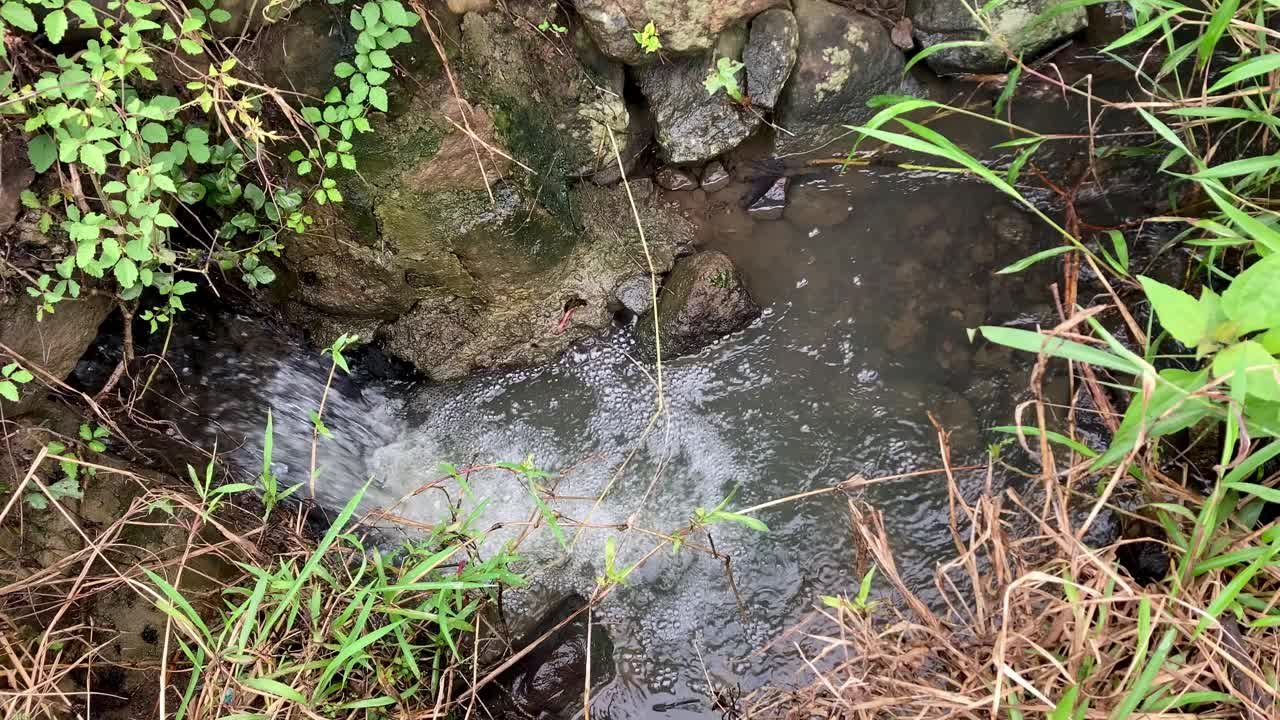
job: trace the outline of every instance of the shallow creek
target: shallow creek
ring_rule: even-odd
[[[953,431],[954,461],[981,461],[994,436],[985,429],[1009,422],[1016,398],[1026,387],[1025,365],[983,342],[969,343],[966,327],[1048,318],[1048,268],[1008,278],[993,271],[1054,242],[1051,235],[994,190],[944,174],[878,169],[803,168],[795,172],[784,218],[754,222],[740,205],[750,181],[705,198],[700,192],[673,198],[705,217],[703,245],[724,250],[740,265],[764,313],[753,325],[700,353],[664,364],[667,411],[644,439],[656,402],[651,368],[634,362],[628,328],[585,342],[552,365],[439,385],[397,378],[393,371],[367,366],[337,383],[324,419],[338,439],[321,445],[318,496],[339,506],[370,476],[369,507],[387,506],[441,475],[438,465],[518,461],[531,454],[540,468],[561,472],[552,506],[571,519],[668,531],[684,525],[696,506],[712,507],[735,487],[738,508],[833,485],[855,474],[872,478],[938,467],[938,443],[928,412]],[[757,515],[771,530],[760,534],[732,525],[714,528],[715,547],[731,556],[736,596],[719,561],[691,551],[655,555],[593,614],[612,636],[616,679],[594,690],[595,716],[712,717],[705,677],[747,690],[766,681],[784,685],[804,674],[803,662],[784,651],[752,654],[805,615],[822,595],[856,592],[851,526],[844,495],[826,494],[765,509]],[[277,470],[289,483],[306,481],[311,426],[306,416],[321,396],[328,364],[313,350],[251,319],[223,316],[199,325],[193,345],[170,352],[185,394],[170,415],[198,443],[218,442],[253,467],[268,407],[275,413]],[[944,479],[931,475],[869,485],[861,495],[883,510],[905,579],[927,595],[935,563],[951,555]],[[509,614],[531,616],[570,592],[589,594],[601,569],[605,538],[620,540],[619,563],[629,563],[653,547],[654,538],[638,531],[587,530],[567,555],[545,530],[519,545],[531,574],[531,588],[507,596]],[[490,499],[484,523],[505,523],[494,542],[518,536],[533,507],[525,487],[506,472],[473,477],[475,494]],[[440,492],[424,492],[398,505],[397,514],[415,522],[437,521],[446,501]],[[639,447],[623,473],[619,464]],[[592,499],[611,489],[594,510]]]

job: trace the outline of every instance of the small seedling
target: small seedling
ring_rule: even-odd
[[[566,33],[568,29],[567,27],[557,24],[549,20],[544,20],[536,27],[543,32],[551,32],[557,35],[562,35]]]
[[[744,67],[744,63],[725,57],[720,57],[712,71],[703,83],[709,95],[714,95],[719,89],[723,88],[728,96],[737,103],[743,103],[745,99],[737,80],[737,75]]]
[[[609,537],[606,542],[604,550],[605,572],[604,576],[596,578],[597,583],[602,586],[617,585],[626,585],[626,578],[638,567],[639,563],[623,568],[618,568],[616,564],[616,543],[614,537]]]
[[[643,49],[646,54],[654,53],[663,47],[654,23],[650,20],[640,32],[633,32],[633,37],[639,46]]]
[[[764,522],[748,515],[728,511],[724,509],[730,503],[737,491],[736,487],[719,504],[709,511],[702,507],[695,508],[693,523],[696,528],[704,528],[719,522],[733,522],[759,532],[768,532],[769,528]]]
[[[873,580],[877,569],[873,566],[862,578],[857,596],[851,600],[843,597],[833,596],[822,596],[823,603],[829,607],[847,610],[851,612],[866,613],[874,609],[877,603],[869,600]]]
[[[264,508],[263,522],[266,522],[275,508],[284,500],[297,491],[302,485],[298,484],[280,492],[278,478],[272,470],[272,458],[274,441],[273,422],[272,414],[269,409],[264,436],[262,471],[259,478]],[[329,436],[329,432],[320,421],[318,414],[313,412],[313,421],[325,436]]]

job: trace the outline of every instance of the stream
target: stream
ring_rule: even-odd
[[[968,340],[966,328],[1007,322],[1029,327],[1053,317],[1048,302],[1053,263],[1007,277],[994,271],[1056,242],[1048,230],[993,189],[943,172],[824,167],[795,169],[784,219],[756,222],[741,208],[750,178],[707,199],[700,191],[671,196],[704,219],[702,245],[725,251],[739,264],[764,314],[753,324],[696,355],[667,361],[662,368],[667,409],[646,436],[655,405],[653,367],[637,363],[628,327],[584,342],[550,365],[437,385],[416,380],[373,355],[350,378],[338,377],[324,416],[336,439],[321,444],[317,495],[337,507],[371,477],[367,507],[390,506],[441,475],[442,461],[461,466],[533,458],[538,467],[556,472],[554,508],[569,520],[670,531],[685,525],[696,507],[711,508],[736,489],[732,509],[829,487],[856,474],[873,478],[940,467],[938,441],[928,413],[952,431],[953,462],[982,462],[995,435],[985,430],[1009,422],[1030,368],[997,347]],[[732,557],[732,584],[721,562],[689,549],[657,553],[592,615],[613,638],[615,678],[592,692],[595,717],[719,717],[708,700],[707,677],[728,688],[801,683],[807,669],[784,642],[772,652],[755,653],[808,613],[824,594],[856,594],[857,578],[847,501],[842,494],[823,494],[759,511],[769,533],[727,523],[713,527],[715,549]],[[311,430],[308,415],[322,395],[329,362],[300,340],[253,318],[217,313],[194,323],[189,341],[168,354],[182,387],[166,414],[195,442],[231,452],[249,468],[260,463],[261,435],[268,408],[275,414],[275,468],[285,483],[306,482]],[[531,586],[505,596],[509,616],[533,616],[569,593],[589,595],[602,569],[605,539],[616,537],[622,566],[650,551],[656,538],[638,531],[588,529],[567,553],[544,528],[519,544]],[[944,476],[935,474],[870,484],[857,494],[883,511],[903,578],[928,596],[935,563],[952,555]],[[481,524],[500,524],[489,543],[515,539],[535,510],[526,487],[508,472],[486,472],[471,478],[475,496],[489,499]],[[439,521],[447,499],[429,490],[398,504],[395,513],[414,523]],[[959,476],[975,490],[981,473]]]

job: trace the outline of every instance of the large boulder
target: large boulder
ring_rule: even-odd
[[[1058,0],[1008,0],[991,12],[994,34],[1000,36],[994,39],[982,28],[961,0],[908,0],[908,14],[912,21],[915,36],[925,48],[941,43],[961,40],[994,40],[989,45],[946,48],[932,54],[925,60],[933,70],[942,74],[999,72],[1007,66],[1007,57],[999,45],[1006,44],[1015,55],[1032,56],[1084,29],[1087,23],[1087,13],[1082,5],[1043,22],[1034,22],[1037,16],[1058,4]]]
[[[38,230],[39,211],[22,208],[21,194],[29,189],[41,195],[47,195],[50,186],[37,184],[37,176],[28,161],[25,141],[15,137],[0,142],[0,247],[8,261],[0,270],[0,341],[12,351],[59,380],[65,379],[96,337],[100,326],[114,307],[109,295],[85,292],[80,298],[66,298],[54,306],[54,312],[40,312],[40,303],[28,294],[29,279],[42,273],[43,262],[51,257],[50,239]],[[21,387],[19,403],[2,400],[5,414],[12,417],[31,410],[41,395],[42,384],[38,380]],[[0,367],[18,359],[0,352]]]
[[[794,14],[784,9],[771,9],[757,16],[750,24],[750,34],[743,58],[747,74],[749,92],[753,106],[766,110],[772,110],[777,102],[795,63],[799,40],[799,29]]]
[[[38,303],[25,293],[0,299],[0,340],[14,352],[60,380],[68,376],[97,336],[99,327],[115,307],[107,295],[85,295],[76,299],[66,299],[56,304],[54,312],[37,317]],[[21,399],[16,405],[2,399],[5,413],[10,416],[19,415],[32,409],[41,395],[42,383],[37,380],[21,388]],[[0,352],[0,366],[17,359]]]
[[[658,53],[646,53],[633,36],[652,21],[659,35],[663,55],[698,54],[712,48],[721,32],[734,25],[740,24],[768,8],[788,5],[786,0],[576,0],[575,7],[601,50],[613,58],[629,64],[643,64],[657,59]]]
[[[461,98],[436,58],[412,56],[412,77],[393,89],[390,113],[374,115],[374,131],[354,137],[359,173],[334,173],[345,202],[311,211],[317,220],[307,233],[285,243],[285,310],[324,343],[342,332],[360,332],[436,380],[454,379],[482,369],[528,365],[552,359],[576,340],[611,325],[618,289],[644,260],[636,228],[618,219],[632,217],[625,189],[582,182],[615,166],[609,132],[624,146],[634,131],[635,119],[622,97],[622,68],[595,53],[579,28],[570,29],[568,47],[550,42],[534,28],[505,14],[472,12],[455,29],[460,45],[449,60]],[[692,237],[692,226],[674,210],[660,203],[650,183],[631,183],[658,272],[671,268],[676,246]],[[337,57],[307,59],[330,67],[345,52],[340,43],[329,47]],[[299,36],[328,37],[319,14],[319,26]],[[299,10],[284,26],[301,21],[306,14]],[[407,52],[433,52],[428,42]]]
[[[759,314],[760,309],[746,289],[740,272],[728,256],[718,251],[704,251],[680,259],[662,286],[656,309],[663,357],[669,358],[696,352],[721,337],[744,327]],[[654,334],[654,309],[649,309],[637,320],[636,333],[643,349],[652,356],[656,349]]]
[[[866,101],[877,95],[910,91],[909,81],[904,81],[904,56],[893,43],[887,30],[876,20],[825,0],[795,0],[794,12],[799,28],[799,49],[796,63],[776,109],[776,123],[788,131],[778,133],[777,146],[784,153],[816,148],[847,132],[846,125],[866,119],[871,113]]]
[[[720,57],[738,58],[742,48],[730,39],[715,51],[636,69],[635,73],[639,86],[650,104],[656,126],[656,136],[663,160],[676,165],[701,164],[735,148],[754,133],[762,123],[759,114],[736,104],[722,90],[709,95],[705,83]],[[739,82],[745,85],[745,79],[740,71]]]

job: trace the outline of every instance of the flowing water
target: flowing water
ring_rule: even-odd
[[[844,174],[810,167],[795,174],[784,219],[754,222],[740,206],[750,181],[708,198],[697,193],[675,198],[705,218],[703,244],[733,256],[764,312],[754,324],[694,356],[665,363],[666,412],[646,435],[655,406],[653,367],[635,362],[628,328],[588,341],[546,367],[485,375],[453,384],[427,384],[368,367],[337,383],[324,418],[338,439],[321,445],[318,495],[338,506],[368,477],[374,478],[368,504],[388,506],[440,476],[440,462],[469,465],[534,457],[538,467],[559,472],[552,506],[567,519],[606,528],[586,530],[569,554],[543,529],[520,544],[533,577],[529,590],[507,595],[510,615],[531,615],[570,592],[589,594],[601,569],[605,538],[618,538],[620,564],[630,563],[653,547],[654,536],[608,528],[627,524],[663,532],[684,526],[696,506],[712,507],[736,488],[735,508],[828,487],[855,474],[874,478],[938,467],[938,441],[928,413],[951,430],[955,463],[984,459],[992,425],[1005,424],[1026,384],[1025,364],[965,333],[981,323],[1035,322],[1049,317],[1046,269],[1007,278],[993,271],[1055,242],[1031,218],[986,186],[944,174],[855,168]],[[807,613],[821,595],[857,592],[850,524],[845,496],[834,492],[771,507],[756,515],[770,526],[767,534],[730,524],[713,528],[715,548],[732,557],[732,584],[721,562],[692,550],[655,555],[593,614],[612,636],[617,678],[595,691],[596,715],[614,717],[712,717],[705,678],[734,687],[799,681],[805,666],[788,652],[753,653]],[[287,482],[306,482],[311,411],[322,392],[328,363],[308,347],[245,317],[217,317],[199,327],[193,345],[170,353],[184,393],[170,414],[197,441],[244,442],[238,451],[252,467],[267,409],[275,413],[277,470]],[[936,474],[871,484],[859,494],[883,510],[904,577],[917,589],[927,589],[934,566],[951,553],[944,479]],[[534,509],[526,487],[511,474],[490,471],[472,478],[474,493],[490,500],[483,519],[496,524],[495,542],[519,536]],[[396,506],[403,519],[428,523],[442,517],[445,494],[427,490]]]

